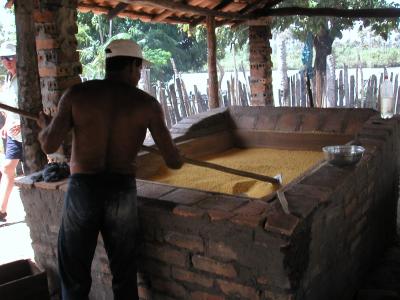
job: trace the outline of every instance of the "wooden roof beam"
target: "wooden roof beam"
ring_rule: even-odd
[[[128,4],[119,2],[113,9],[112,9],[108,12],[107,17],[110,20],[117,16],[120,13],[124,10],[125,10],[125,8],[129,6]]]
[[[152,19],[152,22],[161,22],[172,15],[173,13],[172,11],[166,10],[165,11],[159,14]]]
[[[248,6],[240,12],[247,15],[255,11],[256,10],[262,9],[266,7],[269,8],[274,6],[280,3],[285,0],[263,0],[256,2],[253,4]]]
[[[395,18],[400,17],[400,8],[385,8],[363,9],[347,9],[325,8],[315,8],[293,7],[284,7],[286,8],[266,9],[262,10],[255,13],[256,17],[269,16],[291,16],[295,15],[316,16],[329,16],[333,17],[354,18]]]
[[[121,2],[137,6],[150,6],[157,7],[162,9],[166,9],[177,12],[189,13],[190,14],[205,16],[210,16],[224,18],[228,19],[243,20],[248,18],[241,14],[235,13],[231,13],[223,12],[205,8],[197,7],[180,3],[173,2],[166,0],[119,0]]]
[[[232,0],[223,0],[215,7],[213,8],[218,10],[222,9],[227,6],[231,3],[232,3]],[[206,17],[201,17],[191,23],[190,26],[193,27],[194,27],[201,23],[206,21]]]

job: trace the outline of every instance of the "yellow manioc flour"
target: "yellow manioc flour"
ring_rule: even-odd
[[[263,148],[245,149],[240,149],[234,148],[224,152],[203,157],[198,160],[206,161],[217,164],[236,169],[266,175],[272,177],[280,173],[283,177],[283,185],[288,183],[314,165],[323,158],[323,152],[311,151],[283,150]],[[260,198],[269,194],[274,191],[272,184],[244,177],[229,174],[206,168],[185,164],[180,170],[172,170],[165,167],[160,168],[158,174],[148,179],[180,187],[192,188],[201,190],[246,196],[256,198]]]

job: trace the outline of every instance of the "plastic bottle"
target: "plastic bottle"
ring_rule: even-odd
[[[385,75],[384,80],[380,86],[380,106],[381,118],[384,119],[388,119],[393,117],[394,111],[394,104],[393,89],[393,85],[390,80],[389,80],[387,75]]]

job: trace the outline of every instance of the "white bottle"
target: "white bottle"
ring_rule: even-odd
[[[380,106],[381,118],[384,119],[388,119],[393,117],[394,111],[394,104],[393,85],[390,80],[389,80],[387,75],[385,75],[384,80],[380,86]]]

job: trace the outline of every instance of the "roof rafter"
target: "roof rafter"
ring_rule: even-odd
[[[107,17],[110,20],[117,16],[120,13],[124,10],[125,10],[125,8],[129,6],[128,4],[119,2],[115,7],[108,12]]]
[[[157,7],[163,9],[167,9],[172,11],[176,11],[194,14],[194,15],[209,16],[219,17],[229,19],[244,20],[248,18],[242,15],[243,14],[231,13],[223,12],[210,9],[173,2],[166,0],[119,0],[121,2],[133,5],[141,6],[148,6]]]
[[[267,9],[260,11],[256,13],[257,17],[268,16],[290,16],[294,15],[317,16],[330,16],[334,17],[355,18],[395,18],[400,17],[400,8],[385,8],[363,9],[347,9],[325,8],[315,8],[293,7],[284,7],[286,8]]]
[[[233,2],[232,0],[223,0],[216,6],[212,9],[216,9],[218,10],[222,9],[227,6]],[[201,17],[191,23],[190,26],[194,27],[201,23],[206,21],[206,17]]]

